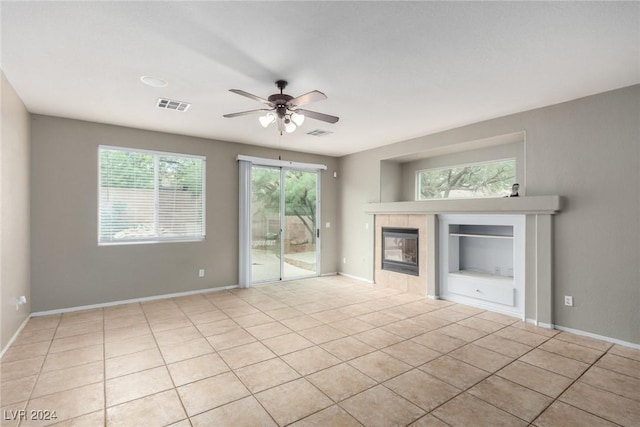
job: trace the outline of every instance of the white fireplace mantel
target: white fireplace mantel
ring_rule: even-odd
[[[369,203],[364,205],[364,212],[370,214],[477,214],[554,214],[562,210],[563,200],[561,196],[552,195],[548,196],[537,196],[469,199],[450,199],[419,201],[411,201],[376,203]]]

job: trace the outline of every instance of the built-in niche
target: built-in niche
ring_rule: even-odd
[[[440,296],[446,299],[521,317],[524,313],[524,215],[440,215]]]
[[[421,170],[456,166],[482,162],[487,162],[512,158],[516,160],[516,180],[520,185],[520,196],[526,195],[525,167],[525,135],[523,131],[510,134],[500,135],[478,140],[459,142],[397,157],[381,160],[380,165],[380,202],[416,201],[417,184],[416,179],[416,173]]]

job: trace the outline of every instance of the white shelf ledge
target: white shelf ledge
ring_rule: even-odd
[[[489,273],[479,271],[475,270],[459,270],[457,271],[449,272],[449,276],[456,276],[472,278],[477,279],[491,280],[497,282],[512,284],[514,280],[513,277],[497,275]]]
[[[363,208],[364,212],[370,214],[470,214],[474,213],[483,214],[554,214],[561,211],[563,202],[562,197],[557,195],[538,196],[474,199],[445,199],[439,200],[372,203],[365,204]]]
[[[448,235],[455,237],[473,237],[482,238],[503,239],[513,239],[513,235],[505,235],[485,234],[481,234],[459,233],[451,233]]]

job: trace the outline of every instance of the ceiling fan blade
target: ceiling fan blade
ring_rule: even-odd
[[[307,110],[301,109],[296,109],[295,112],[303,115],[310,118],[330,123],[335,123],[339,121],[339,117],[326,114]]]
[[[319,91],[315,90],[308,93],[299,96],[288,101],[287,105],[292,107],[305,105],[310,103],[320,101],[328,98],[326,95]]]
[[[236,93],[236,94],[247,97],[270,106],[274,106],[273,105],[269,100],[263,98],[256,95],[254,95],[245,91],[237,89],[230,89],[230,92]]]
[[[231,118],[248,115],[254,114],[271,111],[273,111],[269,109],[256,109],[258,110],[253,110],[228,114],[223,115],[223,117],[227,118]]]

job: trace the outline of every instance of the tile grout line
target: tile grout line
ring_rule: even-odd
[[[476,385],[490,377],[496,375],[497,371],[493,372],[484,371],[490,374],[486,377],[471,385],[465,389],[461,389],[447,382],[436,377],[433,377],[461,391],[455,395],[445,401],[428,411],[427,410],[425,416],[431,414],[440,407],[459,396],[465,393]],[[453,349],[448,352],[440,354],[436,359],[445,355],[448,355],[459,348],[461,348],[472,343],[501,330],[505,329],[512,325],[503,325],[503,327],[493,332],[488,333],[471,341],[466,342],[465,344],[459,347]],[[458,324],[458,322],[474,317],[479,314],[482,314],[483,312],[479,313],[472,315],[470,315],[458,321],[449,323],[449,325],[444,325],[439,328],[437,328],[426,333],[437,331],[453,324]],[[417,405],[404,397],[404,396],[400,395],[393,390],[387,387],[382,382],[377,385],[381,385],[391,392],[395,394],[399,397],[406,400],[422,409],[424,409]],[[405,373],[411,371],[409,370],[392,377],[384,381],[385,382],[389,381]],[[518,357],[500,369],[502,369],[507,366],[519,359]],[[514,415],[500,408],[496,407],[498,409],[511,415]],[[392,345],[381,348],[377,351],[384,351],[384,349],[389,347]],[[482,399],[479,399],[488,404],[495,407],[495,405],[493,405],[489,402],[487,402]],[[553,337],[547,337],[549,338],[538,345],[541,345]],[[412,338],[408,338],[401,342],[411,341]],[[489,349],[484,349],[493,352],[497,354],[501,354]],[[464,361],[453,357],[463,363],[467,363]],[[412,369],[421,369],[418,367],[412,367]],[[487,331],[478,330],[483,333]],[[526,353],[530,351],[537,347],[534,347]],[[473,366],[476,368],[483,370],[483,369]],[[429,363],[428,361],[424,364]],[[429,373],[426,374],[431,376]],[[520,419],[522,418],[515,416]],[[466,314],[465,312],[461,314]],[[452,338],[457,338],[456,336]],[[462,326],[467,326],[463,325],[459,325]],[[394,356],[388,355],[392,357]],[[468,327],[474,329],[474,328]],[[442,307],[445,308],[447,307]],[[493,322],[496,323],[498,322]],[[505,356],[507,355],[502,355]],[[454,356],[449,356],[452,357]],[[506,356],[509,357],[511,356]]]
[[[276,354],[276,357],[300,375],[300,377],[277,385],[260,391],[260,393],[291,382],[303,379],[328,399],[331,403],[329,406],[325,407],[306,415],[299,419],[293,421],[287,425],[295,423],[310,417],[329,408],[334,405],[339,407],[344,410],[339,404],[340,403],[335,401],[322,390],[316,386],[313,382],[306,378],[310,375],[318,373],[331,368],[332,367],[337,366],[346,362],[341,360],[341,359],[334,355],[340,362],[339,364],[330,366],[306,375],[303,374],[297,370],[283,359],[282,356],[304,350],[310,348],[318,347],[322,350],[327,351],[321,347],[321,344],[317,344],[312,342],[313,346],[305,348],[306,349],[297,350],[281,355]],[[304,336],[299,334],[298,331],[292,331],[306,339]],[[255,399],[262,405],[258,398],[254,396]],[[274,422],[279,425],[274,418]],[[323,324],[328,325],[324,321]],[[372,379],[376,384],[377,385],[376,381]],[[362,425],[358,420],[357,422]],[[306,329],[312,329],[312,327]],[[341,337],[337,339],[342,339]],[[265,314],[267,313],[262,312]],[[330,352],[327,353],[331,354]],[[267,409],[263,407],[266,410]],[[260,363],[262,362],[257,362]],[[250,366],[252,365],[247,365]]]
[[[507,366],[511,364],[526,354],[553,338],[553,336],[545,337],[548,338],[536,346],[533,346],[530,350],[525,353],[524,354],[517,357],[509,363],[500,369],[502,369]],[[493,332],[487,333],[484,335],[466,343],[465,345],[461,346],[462,347],[472,343],[492,334],[498,331],[506,328],[512,325],[505,325],[501,328]],[[377,382],[376,380],[376,385],[370,388],[368,389],[370,389],[377,386],[377,385],[381,385],[391,392],[395,394],[399,397],[403,399],[408,400],[407,399],[400,395],[399,395],[384,385],[383,382]],[[387,348],[393,345],[412,340],[410,339],[412,338],[405,338],[404,340],[394,344],[376,349],[374,352],[376,351],[380,351],[384,352],[384,348]],[[445,325],[440,328],[434,329],[436,330],[441,329],[448,326],[452,324],[458,324],[459,321],[465,320],[476,316],[474,315],[470,315],[461,320],[460,318],[460,320],[456,322],[452,322],[448,325]],[[448,400],[450,400],[456,397],[472,388],[475,385],[471,385],[471,386],[464,390],[463,390],[459,393],[450,399]],[[426,414],[429,414],[436,410],[439,406],[441,406],[447,402],[444,402],[440,405],[439,405],[431,410],[426,412]],[[385,380],[384,382],[388,381],[400,375],[402,375],[402,373]],[[485,379],[491,377],[491,376],[496,375],[497,371],[496,371],[492,373],[487,377]],[[405,319],[399,319],[398,321],[389,323],[389,324],[396,323],[403,320],[407,320]],[[442,355],[448,354],[456,350],[454,349]],[[382,325],[375,328],[377,329],[387,325]],[[510,413],[508,412],[496,407],[498,409],[507,413]],[[416,367],[412,366],[412,369],[419,369]],[[341,363],[348,363],[348,361],[344,361]],[[491,351],[493,350],[488,349],[484,349],[486,350]],[[358,339],[350,335],[347,336],[350,336],[356,339]],[[316,346],[320,346],[320,344],[316,344]],[[359,393],[361,393],[367,390],[364,390]],[[419,406],[417,406],[421,409],[424,409]],[[516,416],[517,418],[522,419],[522,418]],[[529,423],[531,423],[531,422],[524,420],[525,421]],[[389,333],[389,332],[383,329],[384,331]],[[394,356],[390,355],[389,356],[393,358],[393,357]],[[484,380],[484,379],[478,382],[478,383]],[[485,331],[479,331],[482,332],[487,332]],[[487,402],[485,403],[492,404],[488,402]],[[339,402],[338,404],[341,408],[342,406],[339,405]],[[459,325],[462,326],[466,326],[464,325]],[[396,334],[390,333],[394,335]],[[370,354],[372,353],[368,353],[366,354]],[[326,368],[324,369],[328,369],[330,368]],[[406,319],[410,319],[410,316],[409,318]],[[319,372],[323,371],[321,370],[322,371],[317,371]],[[367,374],[362,373],[365,375]],[[527,388],[528,390],[528,387],[524,387]],[[531,390],[534,391],[535,393],[535,390]],[[462,313],[465,314],[467,313]],[[476,313],[479,314],[481,313]],[[405,337],[400,337],[403,338]],[[327,341],[330,342],[332,341]],[[509,357],[511,356],[506,356]]]
[[[185,314],[194,327],[196,328],[201,335],[209,344],[214,352],[222,361],[229,370],[235,377],[247,390],[250,394],[249,395],[262,407],[265,412],[269,415],[276,425],[278,424],[271,414],[264,407],[260,401],[241,379],[234,370],[207,339],[197,327],[185,312]],[[227,402],[214,408],[210,408],[200,413],[193,415],[196,416],[205,413],[241,400],[246,398],[249,396],[243,396],[243,397]],[[238,325],[242,330],[246,331],[246,329],[229,317],[229,319]],[[191,425],[191,417],[184,407],[184,403],[183,407]],[[177,391],[177,388],[174,382],[174,387],[182,404],[182,399]],[[224,313],[228,316],[223,310],[215,305],[212,301],[211,304]],[[209,377],[206,378],[212,378],[216,376],[222,375],[223,373]],[[191,384],[201,380],[197,380],[193,382],[187,384]],[[184,312],[181,307],[179,308]],[[170,371],[169,374],[171,376]]]
[[[430,374],[425,372],[426,374],[431,376],[449,385],[456,389],[461,391],[450,398],[444,401],[425,413],[425,414],[418,419],[418,420],[424,417],[424,416],[431,415],[437,418],[441,421],[448,425],[450,425],[436,416],[433,412],[450,401],[465,393],[470,389],[479,383],[496,374],[486,371],[485,372],[489,373],[489,375],[479,380],[465,389],[462,389],[447,382]],[[478,340],[510,326],[511,325],[503,325],[503,327],[491,333],[489,333],[472,341],[467,342],[463,345],[455,348],[445,353],[442,353],[440,357],[439,355],[436,359],[449,354],[456,350],[472,343]],[[423,408],[417,405],[406,398],[404,396],[400,395],[393,390],[387,387],[382,383],[378,384],[381,385],[391,392],[399,397],[408,401],[418,407],[424,410]],[[437,331],[440,329],[444,328],[453,324],[459,324],[456,322],[452,322],[448,325],[444,325],[426,333]],[[463,361],[452,356],[449,356],[463,363],[468,364],[467,362]],[[471,315],[459,321],[464,320],[477,316],[475,315]],[[395,376],[386,380],[386,382],[399,376],[403,374],[399,374]],[[485,371],[484,370],[473,365],[469,365],[475,368]],[[509,413],[497,407],[495,407],[501,411]],[[420,369],[418,366],[413,369]],[[408,339],[405,341],[409,341],[412,339]],[[428,361],[424,364],[429,363]],[[480,312],[476,314],[481,314]],[[485,332],[484,330],[480,332]],[[452,338],[457,338],[456,336]],[[415,419],[412,423],[416,421]],[[493,351],[488,349],[486,350]],[[424,346],[428,348],[430,347]]]
[[[428,413],[432,413],[436,410],[450,401],[467,392],[480,383],[497,374],[497,372],[514,363],[524,356],[540,346],[554,337],[552,336],[546,339],[536,346],[534,346],[529,350],[523,354],[517,357],[510,362],[505,365],[497,370],[493,372],[489,372],[489,375],[473,384],[468,387],[460,393],[444,402],[436,407],[435,407]],[[490,405],[499,410],[515,417],[526,422],[531,425],[532,421],[527,421],[516,415],[503,409],[496,406],[490,402],[489,402],[472,394],[470,395]],[[504,325],[504,327],[497,330],[464,345],[465,346],[485,337],[486,336],[492,335],[497,332],[505,329],[512,326],[515,322],[508,325]],[[514,382],[507,379],[504,379],[525,388],[531,391],[541,394],[543,394],[535,390],[530,389],[530,388]],[[454,349],[445,354],[448,354],[456,350]],[[535,420],[544,410],[533,419]],[[456,358],[465,364],[466,362]],[[436,416],[440,420],[435,414],[432,416]],[[517,342],[519,341],[511,340]],[[493,352],[499,354],[501,353]],[[488,349],[486,350],[493,351]]]
[[[33,392],[40,378],[44,364],[55,339],[55,337],[64,317],[64,314],[60,314],[60,319],[55,329],[54,335],[52,338],[51,343],[47,352],[47,357],[43,360],[43,364],[39,373],[38,378],[32,390],[28,403],[30,403],[32,398]],[[94,382],[96,383],[84,384],[84,385],[65,390],[43,395],[36,398],[41,398],[62,392],[77,389],[89,385],[96,384],[99,382]],[[56,419],[53,423],[50,423],[46,425],[58,424],[57,423],[75,419],[80,417],[86,415],[90,414],[90,412],[86,412],[73,417],[68,418],[60,421]],[[72,366],[71,367],[55,369],[48,372],[53,372],[71,368],[78,366],[82,366],[93,362],[89,362],[83,364]],[[104,326],[104,312],[103,315],[103,328]],[[104,358],[103,360],[103,371],[104,369]],[[84,334],[80,334],[75,336],[86,335]],[[71,351],[75,349],[65,350],[66,351]],[[103,343],[104,341],[104,331],[103,333]],[[77,322],[81,324],[86,322]],[[103,354],[104,352],[104,343],[103,345]],[[83,346],[78,348],[84,348]],[[105,420],[105,426],[106,424],[106,418]],[[69,338],[67,337],[61,337],[64,338]],[[22,421],[19,423],[22,424]],[[62,351],[58,353],[62,353]]]
[[[286,365],[288,366],[300,375],[300,377],[290,381],[279,384],[256,393],[253,393],[253,391],[249,390],[252,396],[261,406],[265,411],[273,420],[276,425],[280,425],[275,419],[271,413],[265,408],[263,404],[256,395],[263,392],[285,384],[302,379],[303,379],[326,397],[332,402],[332,404],[315,412],[297,420],[292,421],[292,422],[288,424],[292,424],[307,417],[307,416],[311,416],[333,405],[333,399],[326,395],[323,391],[319,389],[310,381],[306,379],[306,375],[303,375],[292,366],[285,361],[281,356],[272,351],[276,356],[276,358]],[[268,316],[268,314],[249,303],[251,305],[262,313]],[[308,348],[318,347],[320,346],[314,343],[313,342],[314,346]],[[276,320],[279,324],[283,324],[280,321]],[[292,331],[300,336],[296,331]],[[241,382],[243,381],[239,378],[238,378]],[[262,344],[262,340],[258,340],[261,342]],[[246,366],[251,366],[250,364]],[[294,353],[292,352],[287,354]],[[270,337],[273,338],[275,337]],[[302,350],[297,350],[300,351]],[[260,363],[262,362],[257,362]]]
[[[575,384],[601,359],[606,355],[613,346],[611,346],[593,362],[574,380],[546,407],[544,408],[532,422],[532,423],[540,417],[551,405],[557,401],[568,405],[588,413],[592,415],[610,422],[614,424],[619,425],[618,423],[604,418],[600,416],[585,409],[579,408],[569,403],[560,400],[561,396],[563,395]],[[595,387],[601,390],[612,393],[607,390],[603,389],[599,387]]]
[[[390,346],[385,346],[387,347],[382,347],[378,349],[374,349],[372,352],[366,353],[369,354],[376,351],[383,351],[383,349],[388,347]],[[393,345],[397,344],[411,340],[411,338],[405,338],[404,340],[397,343],[391,344]],[[406,320],[406,319],[400,319],[395,322],[392,322],[388,324],[396,323],[399,321]],[[373,329],[382,328],[382,326],[386,326],[384,325],[377,327],[373,327]],[[320,347],[321,344],[314,344],[315,347]],[[141,372],[144,371],[149,369],[145,369],[137,372]],[[340,363],[346,363],[349,361],[343,361]],[[386,380],[384,381],[387,381],[395,377],[395,376]],[[417,367],[413,367],[412,365],[412,369],[417,369]],[[147,323],[150,327],[150,325],[148,322],[148,317],[147,319]],[[334,340],[329,340],[331,341],[327,341],[327,342],[336,341]],[[377,383],[377,381],[375,382],[378,384],[383,385],[382,383]],[[184,310],[181,310],[185,315]],[[103,326],[104,324],[104,317],[103,319]],[[303,375],[302,378],[307,377]],[[176,305],[181,308],[177,303]],[[469,316],[466,318],[468,318],[473,316]],[[353,358],[349,360],[352,360],[356,358]],[[317,372],[319,372],[323,370],[325,370],[323,369],[321,370]],[[442,327],[449,326],[447,325],[446,325]],[[145,319],[146,317],[146,312],[145,314]],[[241,325],[240,327],[244,329]],[[166,365],[166,360],[165,362],[165,367]],[[261,312],[265,314],[267,313]],[[394,356],[388,355],[392,357]],[[328,368],[324,368],[326,369],[330,369]],[[175,385],[174,383],[174,387],[175,389]],[[138,399],[134,399],[132,400],[136,400]],[[451,323],[449,324],[454,324],[452,323]],[[386,331],[384,332],[389,332],[387,331]],[[262,341],[260,340],[259,340],[260,342]],[[156,345],[158,345],[159,348],[159,344]],[[256,363],[261,363],[259,362],[258,362]],[[248,365],[246,366],[251,366],[249,365]],[[393,392],[394,391],[390,390],[391,391]],[[155,393],[153,394],[158,394],[156,393]],[[122,403],[127,403],[125,402],[124,402]],[[192,321],[191,323],[193,324]],[[408,319],[410,318],[406,318]],[[462,318],[461,320],[463,320]],[[404,338],[403,336],[402,338]],[[157,341],[155,342],[157,343]],[[361,357],[360,355],[359,357]],[[264,391],[263,389],[262,391]],[[330,400],[332,400],[331,398]],[[188,318],[188,315],[187,316]],[[505,326],[506,328],[506,325]],[[214,350],[215,352],[215,349]],[[106,403],[105,404],[106,406]]]
[[[310,381],[307,377],[314,374],[330,369],[341,364],[348,364],[348,362],[343,360],[338,357],[334,355],[340,362],[340,363],[318,370],[308,374],[303,374],[284,360],[282,357],[287,354],[291,354],[299,351],[306,350],[304,349],[294,351],[281,355],[276,355],[276,357],[300,375],[300,377],[277,385],[260,391],[260,393],[280,386],[286,384],[302,379],[304,380],[326,397],[331,404],[318,410],[308,414],[301,418],[293,421],[290,424],[303,420],[325,410],[330,407],[335,405],[339,407],[348,413],[350,413],[339,404],[341,403],[335,401],[322,390],[317,387],[314,383]],[[336,341],[346,337],[350,337],[350,335],[346,335],[345,337],[338,338],[334,340],[329,340],[329,341],[317,344],[313,342],[311,347],[307,347],[306,349],[313,348],[318,348],[324,351],[328,351],[321,347],[321,344],[325,344],[328,342]],[[375,384],[371,387],[364,390],[361,390],[358,394],[368,390],[372,388],[382,384],[375,380],[376,379],[371,378],[371,379]],[[298,331],[292,331],[295,333],[303,337],[305,336],[299,334]],[[330,325],[327,323],[321,321],[323,325]],[[370,377],[364,373],[361,373],[368,378]],[[303,329],[301,330],[309,329],[313,329],[314,327],[313,327]],[[256,396],[256,400],[262,404]],[[358,423],[362,425],[362,424],[356,419]],[[370,354],[373,352],[368,353],[366,354]],[[333,309],[328,309],[328,311]],[[251,366],[250,364],[246,366]],[[275,423],[280,425],[277,422]],[[354,369],[358,369],[354,367]],[[267,313],[262,312],[265,314]],[[331,354],[330,352],[327,353]],[[262,363],[258,362],[256,363]],[[314,314],[316,313],[311,313]],[[305,314],[308,315],[310,314]],[[378,350],[373,350],[376,351]]]
[[[407,338],[388,331],[382,328],[386,326],[404,321],[405,320],[410,320],[415,317],[426,314],[446,308],[446,306],[442,307],[438,307],[438,309],[430,311],[425,313],[417,314],[404,318],[398,318],[391,322],[378,326],[376,326],[369,324],[372,328],[367,330],[381,330],[387,333],[397,336],[403,340],[378,348],[374,346],[373,350],[360,356],[346,360],[342,360],[341,358],[337,358],[341,361],[337,365],[344,364],[348,364],[352,366],[348,363],[353,360],[367,355],[378,351],[384,353],[390,357],[394,359],[399,360],[392,355],[385,352],[384,350],[392,346],[410,341],[413,342],[415,341],[412,341],[416,336],[423,335],[421,334]],[[501,368],[489,374],[490,375],[463,390],[455,396],[448,400],[450,400],[471,389],[477,384],[485,379],[493,376],[497,376],[501,378],[497,373],[501,370],[519,360],[527,354],[543,345],[547,342],[555,338],[557,334],[550,336],[539,334],[538,335],[546,337],[546,339],[535,346],[534,346],[529,350],[511,361]],[[560,396],[581,378],[601,359],[607,354],[612,354],[618,356],[616,353],[610,353],[610,351],[613,346],[610,346],[607,350],[602,353],[595,361],[591,362],[585,370],[574,380],[565,388],[563,392],[559,394],[556,398],[552,398],[552,402],[543,409],[534,420],[538,418],[547,408],[560,399]],[[515,322],[509,325],[502,324],[502,328],[496,330],[492,332],[488,332],[483,330],[477,330],[485,334],[471,341],[466,341],[464,345],[458,347],[451,350],[446,353],[441,353],[438,351],[436,352],[441,355],[431,360],[434,360],[445,355],[449,355],[450,353],[454,351],[458,348],[463,347],[470,344],[482,339],[508,327],[513,325]],[[106,321],[103,310],[102,328],[103,338],[103,364],[105,391],[105,424],[106,422],[106,354],[106,327],[105,325]],[[332,310],[338,310],[345,307],[349,305],[358,304],[363,304],[370,301],[375,301],[384,298],[384,296],[380,296],[380,297],[372,299],[361,301],[354,303],[351,301],[347,304],[332,306],[323,310],[312,312],[314,313],[302,313],[302,315],[307,316],[312,316],[314,314],[320,313]],[[370,345],[352,336],[365,331],[358,332],[354,334],[347,333],[341,330],[339,330],[347,335],[344,337],[338,338],[316,344],[317,343],[311,343],[313,344],[311,348],[318,348],[327,351],[331,354],[331,352],[323,348],[322,345],[339,340],[345,338],[352,338],[356,340],[365,344]],[[457,325],[468,328],[475,329],[475,328],[464,325],[459,323],[459,322],[470,319],[478,315],[484,313],[482,312],[471,315],[466,315],[468,316],[464,318],[456,321],[447,320],[448,324],[432,330],[425,332],[425,334],[430,332],[434,332],[440,329],[447,327],[451,325]],[[399,374],[391,377],[381,382],[374,380],[376,384],[368,389],[366,389],[355,394],[354,396],[365,391],[377,386],[377,385],[381,385],[399,397],[412,403],[414,403],[395,392],[384,385],[384,383],[405,373],[409,371],[404,371],[404,372]],[[31,400],[32,395],[38,380],[39,380],[42,373],[42,368],[52,346],[55,338],[55,331],[54,333],[54,337],[50,340],[48,349],[44,359],[41,365],[40,370],[37,375],[36,382],[32,388],[29,399],[27,401],[27,405]],[[391,306],[385,308],[381,308],[373,311],[370,313],[377,313],[388,314],[383,312],[390,309],[402,307],[404,305],[411,304],[417,301],[409,301]],[[185,314],[191,325],[197,329],[200,336],[201,337],[208,341],[207,337],[204,336],[183,309],[183,307],[176,303],[176,304],[183,314]],[[309,374],[307,375],[303,375],[298,372],[301,376],[295,380],[304,379],[309,382],[317,389],[317,387],[306,378],[313,374],[327,370],[336,365],[331,365],[331,367],[327,367]],[[332,324],[343,320],[356,319],[361,316],[355,317],[349,317],[340,320],[336,320],[329,322],[325,320],[320,320],[316,318],[315,319],[320,321],[324,325],[329,326],[335,328]],[[258,310],[258,312],[267,316],[271,318],[271,316],[261,309],[244,299],[236,296],[240,300],[241,300],[252,307]],[[329,397],[322,390],[318,390],[324,395],[327,396],[332,403],[329,407],[335,405],[336,405],[342,408],[341,403],[351,397],[346,398],[339,402],[335,402],[334,400]],[[241,330],[245,331],[247,330],[243,326],[238,324],[235,320],[238,317],[244,317],[242,316],[236,316],[234,317],[227,317],[231,320],[238,325]],[[293,353],[301,350],[296,350],[292,352],[286,353],[281,355],[275,354],[275,358],[277,358],[286,364],[286,362],[282,358],[284,355]],[[224,359],[221,358],[227,366],[231,372],[235,375],[236,379],[242,383],[242,381],[235,372],[235,370],[230,368]],[[160,349],[159,344],[155,336],[153,329],[149,328],[152,334],[157,348]],[[568,341],[560,340],[569,344],[577,345],[581,347],[590,348],[590,347]],[[430,414],[434,411],[439,407],[445,404],[447,402],[443,402],[443,403],[429,411],[426,411],[426,414]],[[316,412],[306,415],[301,419],[304,419],[317,413],[327,408],[323,408]],[[409,372],[410,371],[416,369],[420,369],[420,366],[413,366],[412,364],[408,364],[410,367]],[[147,313],[142,310],[146,321],[148,326],[150,326],[148,318]],[[168,366],[165,359],[163,354],[160,351],[165,367],[168,371]],[[559,356],[566,357],[572,360],[578,360],[571,357],[567,357],[562,354],[550,352]],[[173,379],[169,373],[173,386],[173,390],[178,390]],[[538,393],[537,391],[530,388],[514,382],[520,386]],[[62,315],[55,329],[56,332],[62,321]],[[279,319],[272,318],[276,322],[282,324],[281,320],[287,320],[285,319]],[[601,390],[624,397],[624,396],[618,394],[604,389],[599,389]],[[220,405],[216,408],[235,402],[236,400],[225,403],[224,405]],[[290,332],[301,336],[297,330],[293,330]],[[485,350],[492,352],[495,350],[488,348],[481,347]],[[281,308],[291,308],[295,310],[294,306],[288,305],[285,307]],[[522,328],[517,328],[530,333],[535,333]],[[213,347],[213,354],[218,354],[218,351]],[[257,342],[264,344],[262,339],[257,339],[256,343]],[[623,356],[619,356],[625,359],[636,360]],[[618,373],[617,371],[613,371],[606,368],[601,368],[609,371]],[[520,342],[512,339],[501,337],[515,342]],[[286,335],[287,334],[280,334],[270,338]],[[199,356],[195,356],[183,360],[189,360]],[[249,390],[250,394],[255,398],[255,394]],[[455,358],[462,363],[467,363],[462,360]],[[622,373],[620,374],[633,378],[635,378],[628,375]],[[183,404],[183,408],[188,417],[186,410]],[[208,301],[213,305],[215,305],[212,301]],[[310,328],[305,328],[301,330],[312,329]],[[204,412],[214,409],[215,408],[211,408]],[[508,381],[513,382],[506,378],[504,379]],[[538,368],[546,370],[547,369],[538,367]],[[269,389],[265,389],[260,391],[261,392]],[[510,413],[499,408],[502,411]],[[423,344],[415,343],[418,345],[422,345]],[[368,377],[364,372],[363,375]],[[485,402],[491,405],[490,403],[483,400]],[[209,341],[209,345],[213,346]],[[429,348],[428,345],[424,347]],[[593,350],[599,350],[594,348],[593,348]],[[510,358],[512,356],[506,356]],[[354,368],[360,372],[357,368]],[[461,313],[464,314],[469,314],[467,313]],[[407,363],[401,360],[400,360],[402,362]],[[498,354],[502,353],[496,352]],[[281,384],[286,384],[286,382]],[[524,363],[529,363],[525,362],[521,362]],[[249,366],[254,365],[250,364]],[[598,416],[593,414],[591,415]],[[421,366],[425,364],[419,365]],[[573,405],[567,404],[571,406]],[[585,411],[589,413],[589,411]],[[554,371],[547,371],[550,372]],[[443,382],[447,383],[446,381]]]
[[[606,354],[612,346],[606,351],[598,357],[595,361],[590,363],[588,367],[575,379],[566,387],[563,390],[557,397],[553,398],[521,384],[513,382],[507,378],[500,377],[497,373],[501,370],[521,359],[522,357],[536,349],[552,339],[554,339],[557,334],[547,337],[547,339],[512,361],[498,370],[492,373],[487,377],[473,385],[467,388],[464,392],[468,391],[476,385],[485,380],[495,375],[505,380],[532,391],[543,395],[552,399],[552,401],[541,410],[532,421],[527,421],[519,416],[505,410],[494,405],[494,404],[474,395],[473,396],[494,407],[500,410],[510,414],[532,425],[533,425],[538,418],[554,403],[559,400],[562,395],[585,374],[592,367]],[[564,357],[571,360],[582,361],[575,359],[559,354],[553,352],[549,352]],[[599,418],[605,419],[588,411],[584,411]],[[538,367],[552,373],[556,373],[552,371],[548,371],[547,369]],[[511,326],[506,324],[505,328]],[[522,361],[520,362],[528,364],[527,362]],[[435,408],[431,411],[435,411],[438,408]],[[446,402],[441,405],[438,406],[443,406]],[[575,407],[569,403],[568,405]],[[579,344],[571,343],[577,345]],[[600,389],[606,391],[608,390]],[[618,423],[612,422],[616,424]]]
[[[328,407],[335,405],[339,406],[340,408],[348,413],[350,413],[347,409],[342,406],[341,403],[359,394],[363,393],[376,387],[381,386],[399,398],[405,400],[415,406],[424,411],[425,411],[424,415],[418,418],[418,419],[423,417],[430,413],[432,411],[426,411],[422,408],[404,397],[400,395],[393,390],[388,388],[384,383],[389,381],[401,375],[414,369],[420,369],[396,358],[389,354],[384,352],[384,349],[392,346],[398,344],[409,341],[413,338],[408,338],[397,336],[404,339],[393,344],[378,348],[374,347],[373,346],[374,350],[363,355],[345,361],[338,358],[341,362],[336,365],[333,365],[311,373],[307,375],[303,375],[299,372],[297,373],[303,376],[301,377],[309,382],[317,389],[327,397],[333,404]],[[347,364],[351,367],[355,369],[366,377],[374,381],[374,385],[365,389],[361,390],[357,393],[344,399],[341,401],[337,402],[327,395],[323,391],[319,389],[310,381],[306,379],[307,376],[315,374],[319,372],[325,371],[341,364]],[[412,368],[407,371],[403,371],[403,372],[386,379],[383,381],[378,381],[375,379],[370,377],[365,373],[356,367],[350,364],[349,362],[358,358],[363,357],[369,354],[375,353],[376,352],[382,352],[388,356],[394,359],[406,364]],[[394,322],[391,322],[387,324],[378,326],[371,325],[373,328],[368,330],[380,329],[392,335],[397,335],[391,332],[382,329],[384,326],[395,323],[405,320],[410,319],[410,317],[403,319],[399,319]],[[335,341],[336,341],[345,337],[344,337],[333,340],[331,340],[318,344],[314,343],[314,347],[318,347],[324,350],[320,345]],[[367,345],[370,345],[358,339],[352,335],[347,335],[347,337],[350,337]],[[324,408],[317,411],[302,418],[304,419],[313,415],[325,409]],[[374,313],[378,313],[382,311],[382,310],[372,312]],[[472,317],[472,315],[465,317],[465,319]],[[323,322],[323,324],[331,326],[329,325],[331,324]],[[296,380],[292,380],[284,383],[285,384]],[[401,304],[394,307],[398,307],[405,304]],[[389,307],[382,309],[386,311]],[[445,325],[441,327],[449,326],[450,325]],[[454,325],[454,322],[449,323]],[[287,362],[283,360],[284,364]],[[503,326],[507,328],[507,325]],[[312,329],[312,327],[306,329]],[[328,311],[333,309],[328,309]],[[292,367],[294,370],[296,368]],[[270,388],[277,387],[275,386]],[[418,314],[417,316],[422,314]],[[350,415],[353,416],[353,414]]]
[[[36,380],[33,385],[26,401],[25,402],[25,411],[26,411],[32,398],[35,389],[41,376],[43,368],[48,356],[56,334],[61,321],[62,321],[62,315],[60,315],[59,319],[54,329],[54,332],[46,352],[44,356],[38,372]],[[22,423],[23,420],[19,420],[17,426],[19,427]]]
[[[187,421],[192,425],[189,414],[179,393],[178,392],[177,387],[168,367],[166,360],[161,347],[157,339],[156,334],[153,329],[149,320],[147,313],[141,304],[141,309],[151,333],[159,353],[164,363],[163,367],[164,367],[167,374],[173,386],[172,390],[174,391],[177,396],[186,417]],[[175,304],[182,313],[186,315],[180,306],[171,298],[170,300]],[[138,399],[142,398],[149,397],[147,396],[143,396]],[[161,393],[167,390],[164,390],[157,393]],[[199,334],[201,332],[196,328]],[[193,324],[189,318],[189,322]],[[136,398],[131,401],[137,400]],[[127,403],[126,401],[121,403]],[[105,399],[106,401],[106,394]]]

